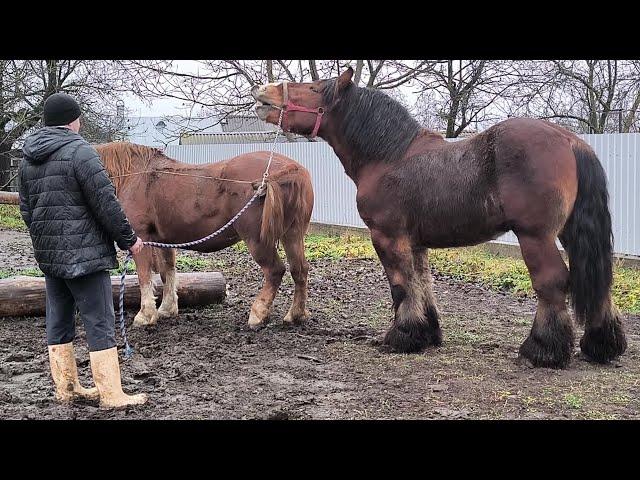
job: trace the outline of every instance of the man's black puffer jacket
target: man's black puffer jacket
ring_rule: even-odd
[[[27,138],[23,147],[24,156],[20,169],[20,211],[31,235],[36,259],[42,271],[48,276],[69,279],[117,267],[117,261],[114,240],[123,251],[129,249],[136,242],[136,236],[125,215],[116,197],[114,188],[95,149],[78,134],[64,127],[44,127]]]

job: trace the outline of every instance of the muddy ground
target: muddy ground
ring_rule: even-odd
[[[250,305],[261,284],[261,272],[248,254],[229,250],[203,256],[214,258],[229,283],[229,295],[224,304],[198,310],[182,309],[178,318],[160,321],[156,327],[127,330],[136,355],[122,364],[124,391],[149,393],[150,404],[121,411],[102,411],[92,402],[63,407],[54,401],[48,362],[43,318],[0,318],[0,419],[395,419],[627,419],[640,418],[640,324],[638,316],[626,316],[629,349],[617,362],[609,365],[593,365],[581,358],[578,347],[572,363],[566,370],[530,369],[515,363],[518,348],[530,329],[536,302],[435,276],[435,289],[442,315],[444,345],[421,354],[407,355],[380,353],[375,345],[391,320],[391,301],[384,273],[376,260],[319,260],[311,262],[309,307],[312,315],[307,324],[290,329],[281,323],[292,297],[292,283],[288,273],[275,303],[271,323],[261,331],[251,331],[246,324]],[[35,266],[27,234],[0,231],[0,265],[4,268],[19,270]],[[83,383],[90,384],[90,369],[83,327],[79,321],[76,354]],[[126,322],[130,325],[135,312],[128,312]]]

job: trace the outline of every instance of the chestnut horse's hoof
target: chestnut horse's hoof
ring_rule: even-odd
[[[145,316],[141,311],[135,317],[133,322],[133,326],[136,327],[151,326],[156,324],[159,316],[157,311],[149,317]]]
[[[158,318],[162,319],[163,318],[170,318],[177,317],[178,315],[178,307],[176,306],[164,309],[163,310],[162,305],[158,310]]]
[[[305,322],[310,316],[309,311],[305,310],[304,312],[300,312],[293,314],[290,310],[284,318],[284,323],[290,325],[299,324]]]
[[[251,330],[258,330],[265,327],[266,325],[266,317],[265,319],[261,319],[256,315],[252,312],[251,312],[249,317],[248,324],[248,325]]]

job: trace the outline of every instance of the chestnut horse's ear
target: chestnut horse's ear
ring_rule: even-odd
[[[347,67],[349,68],[338,77],[338,83],[337,88],[339,91],[342,90],[350,84],[354,73],[354,71],[352,67]]]

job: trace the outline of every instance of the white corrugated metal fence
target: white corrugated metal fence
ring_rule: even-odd
[[[615,253],[623,255],[640,256],[640,219],[636,213],[640,210],[640,197],[635,194],[640,182],[640,168],[636,167],[640,159],[640,133],[627,134],[580,135],[595,151],[603,165],[608,177],[611,209],[615,242]],[[278,143],[275,150],[303,164],[310,172],[313,180],[315,199],[312,221],[323,224],[356,227],[365,227],[357,212],[356,203],[356,187],[346,174],[340,162],[330,146],[324,142],[305,143]],[[216,162],[244,153],[261,150],[270,151],[271,143],[258,144],[184,145],[169,145],[166,150],[167,155],[180,161],[193,164]],[[517,237],[510,232],[495,240],[502,243],[517,244]]]

